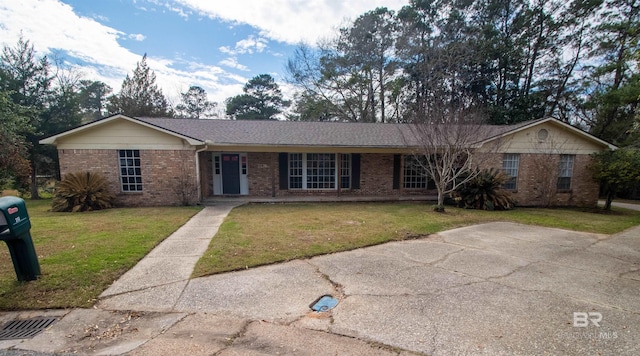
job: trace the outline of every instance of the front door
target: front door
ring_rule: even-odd
[[[222,178],[223,194],[240,194],[240,163],[239,154],[221,154],[222,164]]]

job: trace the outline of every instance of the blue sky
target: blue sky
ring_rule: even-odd
[[[243,85],[252,77],[264,73],[272,74],[286,94],[293,95],[293,89],[284,83],[285,64],[298,43],[303,42],[313,45],[320,39],[334,35],[336,29],[361,14],[378,6],[385,6],[396,11],[409,0],[111,0],[0,0],[0,44],[14,46],[21,34],[34,45],[39,54],[63,61],[69,67],[81,73],[84,78],[104,81],[118,92],[125,76],[132,71],[145,52],[148,56],[148,63],[156,74],[158,83],[170,101],[176,103],[179,99],[179,93],[187,90],[190,85],[199,85],[207,91],[211,100],[221,102],[226,98],[240,93]]]

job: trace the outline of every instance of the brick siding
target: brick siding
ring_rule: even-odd
[[[110,188],[117,196],[117,204],[123,206],[154,206],[182,204],[181,189],[190,184],[195,188],[196,181],[194,152],[174,150],[140,150],[143,191],[127,193],[121,192],[117,150],[93,150],[66,149],[59,151],[61,174],[88,171],[103,173],[109,182]],[[360,166],[360,189],[324,190],[279,190],[279,179],[278,153],[252,153],[248,154],[248,171],[249,195],[257,197],[318,196],[383,196],[394,197],[418,194],[435,194],[434,190],[418,189],[393,189],[393,154],[361,154]],[[571,190],[559,193],[556,188],[559,155],[551,155],[521,154],[517,184],[517,190],[513,192],[519,206],[596,206],[598,194],[598,184],[591,179],[587,168],[591,158],[587,155],[575,155]],[[213,196],[212,152],[201,152],[199,156],[201,183],[200,189],[203,197]],[[484,166],[502,168],[502,154],[495,154]],[[194,195],[190,203],[194,203],[199,199]]]
[[[116,203],[120,206],[150,206],[179,205],[183,203],[182,191],[188,190],[190,203],[197,203],[198,197],[195,191],[197,180],[195,176],[195,156],[193,151],[165,150],[140,150],[141,172],[143,187],[143,192],[122,192],[120,182],[118,150],[82,149],[60,149],[59,154],[60,168],[62,176],[68,173],[83,172],[88,171],[102,173],[108,180],[110,189],[116,196]]]
[[[391,196],[423,194],[433,194],[433,192],[421,189],[407,190],[393,189],[393,154],[361,154],[360,183],[360,189],[322,190],[281,190],[279,186],[279,172],[278,153],[259,153],[249,152],[248,157],[248,173],[249,195],[256,197],[316,196]],[[207,186],[212,187],[213,183],[211,168],[206,173]],[[202,154],[211,157],[211,152]],[[210,197],[213,191],[211,187]]]
[[[517,189],[512,192],[518,206],[576,206],[589,207],[596,206],[599,192],[599,184],[592,179],[588,167],[592,158],[588,155],[575,155],[571,184],[571,189],[567,191],[557,191],[557,183],[559,159],[559,154],[520,154],[519,169],[517,181]],[[503,154],[495,154],[484,167],[493,167],[501,169]]]

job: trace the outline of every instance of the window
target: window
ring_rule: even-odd
[[[503,186],[504,189],[513,190],[517,190],[517,183],[519,164],[519,154],[505,154],[503,160],[503,170],[506,174],[510,176],[510,178]]]
[[[307,163],[306,175],[307,189],[334,189],[335,187],[336,169],[335,154],[324,154],[315,153],[306,155],[306,165]]]
[[[303,189],[303,174],[304,170],[303,165],[303,154],[299,153],[290,153],[289,156],[289,189]]]
[[[215,173],[216,175],[220,175],[221,173],[221,166],[220,157],[219,155],[215,155],[214,158],[214,163]]]
[[[566,191],[571,189],[571,181],[574,161],[575,155],[560,155],[557,189]]]
[[[121,188],[123,192],[141,192],[142,188],[141,167],[140,154],[139,150],[119,150],[119,164],[121,180]]]
[[[241,157],[241,171],[243,175],[246,175],[247,173],[247,157],[243,155]]]
[[[404,188],[409,189],[424,189],[428,187],[428,180],[427,175],[424,168],[416,157],[412,155],[408,155],[404,157],[404,180],[403,184]]]
[[[351,155],[347,154],[341,155],[340,162],[339,161],[341,173],[340,179],[338,179],[338,164],[336,154],[320,153],[288,153],[288,173],[289,189],[327,189],[336,190],[339,182],[341,188],[345,189],[349,189],[351,185]]]
[[[341,189],[351,189],[351,154],[341,154],[340,179],[340,185]]]

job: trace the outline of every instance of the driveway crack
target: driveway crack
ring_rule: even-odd
[[[226,351],[229,347],[231,347],[236,340],[243,337],[246,333],[250,324],[254,323],[255,321],[250,320],[246,320],[242,326],[239,331],[229,337],[225,340],[225,347],[219,350],[215,353],[212,355],[220,355]]]
[[[331,279],[331,277],[327,274],[321,271],[319,266],[313,264],[309,261],[304,261],[314,268],[315,273],[319,275],[320,277],[328,282],[332,285],[334,292],[334,297],[336,297],[341,300],[344,300],[347,296],[344,291],[344,286],[341,284]]]

